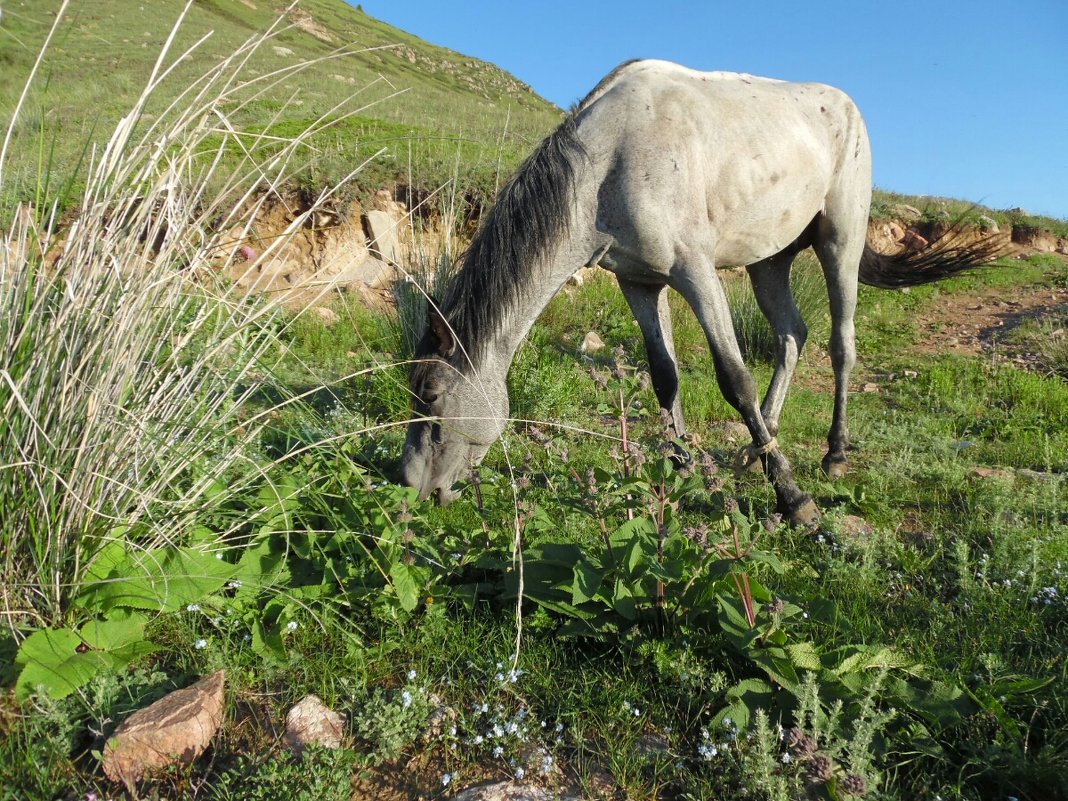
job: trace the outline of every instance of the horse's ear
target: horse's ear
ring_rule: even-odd
[[[428,304],[428,328],[434,335],[437,345],[436,349],[439,355],[445,358],[449,357],[455,352],[456,342],[453,330],[446,319],[441,313],[435,300],[430,298]]]

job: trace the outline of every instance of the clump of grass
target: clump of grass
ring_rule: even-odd
[[[726,287],[733,325],[743,354],[748,359],[771,362],[775,360],[778,347],[775,335],[760,309],[748,281],[727,281]],[[819,264],[810,252],[805,252],[795,261],[791,274],[791,286],[797,307],[809,330],[809,336],[815,341],[825,341],[829,331],[827,294],[825,282]]]
[[[290,158],[313,128],[280,147],[273,141],[270,161],[263,164],[253,146],[231,171],[218,168],[230,132],[226,112],[248,57],[270,39],[271,31],[250,40],[184,89],[163,115],[144,116],[146,104],[177,62],[170,50],[182,18],[178,20],[141,95],[101,150],[90,150],[83,194],[75,200],[76,215],[59,233],[58,202],[48,196],[48,175],[39,178],[41,204],[21,207],[0,244],[0,413],[5,425],[0,440],[0,505],[4,615],[14,629],[64,622],[97,551],[116,537],[142,548],[186,542],[197,517],[226,497],[229,472],[261,474],[268,467],[252,462],[263,415],[248,419],[247,405],[282,326],[279,303],[234,297],[220,278],[230,267],[239,244],[219,232],[249,229],[265,197],[290,177]],[[284,235],[259,260],[265,264],[284,246]],[[269,85],[293,70],[261,77]],[[289,226],[294,232],[319,203]]]

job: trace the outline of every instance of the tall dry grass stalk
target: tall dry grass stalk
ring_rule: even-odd
[[[299,65],[244,81],[241,73],[252,55],[282,28],[281,20],[193,82],[160,114],[144,117],[146,104],[177,62],[191,57],[193,49],[175,56],[171,50],[182,12],[139,99],[102,148],[92,150],[82,197],[75,199],[73,219],[59,227],[56,206],[21,207],[12,226],[0,239],[0,605],[12,628],[61,623],[69,614],[85,571],[103,544],[118,537],[141,550],[187,539],[195,520],[227,498],[229,476],[255,474],[271,468],[256,459],[257,424],[242,419],[266,355],[276,348],[280,301],[235,296],[220,277],[228,271],[240,243],[219,232],[249,230],[264,201],[292,176],[292,156],[316,127],[292,141],[263,141],[234,133],[227,115],[309,65]],[[329,190],[289,227],[296,231],[330,194]],[[259,259],[267,262],[286,244],[284,234]],[[321,119],[336,118],[347,110],[332,109]]]

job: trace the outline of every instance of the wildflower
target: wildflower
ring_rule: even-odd
[[[861,796],[865,795],[867,788],[866,781],[863,776],[856,774],[848,774],[842,781],[839,786],[842,792],[847,795],[857,796]],[[1017,801],[1019,800],[1009,796],[1008,801]]]
[[[477,745],[481,745],[484,741],[484,737],[481,735],[476,735],[473,739],[473,744],[477,746]]]
[[[187,606],[187,612],[197,612],[201,610],[200,604],[192,603]]]
[[[718,747],[714,744],[710,743],[703,743],[697,747],[698,754],[704,761],[709,761],[718,755],[719,751]]]
[[[404,690],[401,695],[402,699],[402,706],[405,710],[411,706],[413,699],[411,692],[407,690]]]
[[[238,580],[231,580],[227,586],[232,589],[240,589],[242,586],[242,581]]]
[[[408,671],[407,676],[408,681],[414,681],[417,676],[416,670],[412,669]]]
[[[453,779],[453,774],[445,773],[441,778],[442,785],[447,787],[451,783]]]
[[[287,630],[292,631],[296,630],[299,624],[295,621],[291,621],[286,626]]]
[[[543,775],[548,775],[552,770],[554,762],[553,757],[548,755],[544,755],[542,760],[541,771]]]
[[[194,649],[201,650],[206,648],[208,644],[206,639],[201,638],[196,640],[194,644]]]
[[[828,781],[833,775],[833,764],[830,758],[823,754],[816,754],[810,760],[806,774],[806,778],[810,784],[822,784]]]
[[[781,757],[781,762],[784,764],[788,764],[792,762],[793,758],[789,752],[784,752]]]
[[[497,745],[493,750],[492,754],[494,758],[499,758],[503,755],[504,751],[504,747]]]

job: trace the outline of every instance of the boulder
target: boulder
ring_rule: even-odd
[[[223,719],[225,673],[220,670],[186,688],[174,691],[149,706],[134,713],[117,728],[103,749],[102,764],[105,775],[113,781],[120,781],[131,787],[151,772],[176,763],[189,764],[199,756],[211,742]]]

